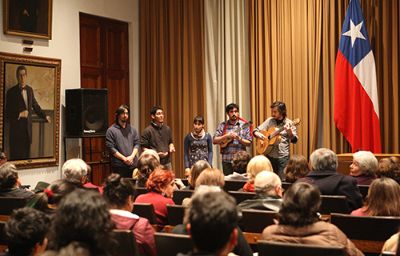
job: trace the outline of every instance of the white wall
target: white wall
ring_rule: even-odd
[[[139,56],[138,23],[139,15],[138,10],[139,0],[53,0],[53,11],[52,40],[46,40],[34,39],[33,51],[30,55],[61,59],[61,86],[60,105],[65,105],[65,89],[80,88],[80,65],[79,32],[79,12],[81,12],[123,21],[129,23],[130,71],[130,90],[131,122],[137,127],[139,127],[139,95],[139,85]],[[64,118],[62,115],[60,118],[61,125],[60,138],[60,159],[59,166],[54,167],[20,170],[19,175],[23,184],[35,186],[38,181],[45,181],[50,182],[61,177],[60,169],[63,163],[63,131],[65,124],[62,122]],[[0,38],[0,51],[5,52],[19,54],[23,54],[22,37],[4,35],[2,32]],[[0,13],[3,14],[3,3],[0,6]],[[3,19],[0,19],[0,27],[3,28]],[[63,116],[63,111],[59,111]]]

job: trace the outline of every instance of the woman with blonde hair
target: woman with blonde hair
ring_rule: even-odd
[[[224,178],[224,174],[219,169],[215,168],[207,168],[201,172],[196,181],[195,186],[196,188],[202,185],[213,186],[217,186],[221,188],[223,188],[225,184]]]
[[[400,216],[400,186],[397,182],[392,179],[388,178],[380,178],[373,181],[370,186],[368,192],[367,198],[363,207],[353,211],[350,215],[361,216]]]
[[[273,171],[272,165],[269,159],[263,155],[257,155],[250,160],[247,166],[248,181],[243,187],[243,191],[248,192],[254,192],[254,180],[257,174],[262,171]]]

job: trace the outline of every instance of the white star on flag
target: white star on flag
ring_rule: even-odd
[[[363,21],[361,21],[356,27],[354,24],[352,20],[350,18],[350,30],[342,34],[343,36],[347,36],[351,37],[351,43],[353,48],[355,42],[357,38],[360,38],[366,40],[362,33],[360,31],[362,27]]]

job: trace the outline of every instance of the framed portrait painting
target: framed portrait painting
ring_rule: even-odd
[[[60,96],[60,82],[61,60],[46,58],[5,53],[0,52],[1,75],[0,79],[0,114],[0,147],[6,154],[8,159],[21,168],[41,167],[58,165],[59,155],[59,129],[60,125],[59,114],[60,104],[59,100]]]
[[[4,34],[15,35],[36,38],[51,39],[52,31],[52,0],[3,0]]]

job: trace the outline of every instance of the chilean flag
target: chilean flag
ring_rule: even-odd
[[[334,120],[337,127],[351,145],[353,152],[360,150],[367,150],[376,153],[381,153],[381,148],[379,111],[375,62],[368,37],[365,23],[359,0],[351,0],[349,4],[343,26],[336,60],[335,73],[334,106]]]

